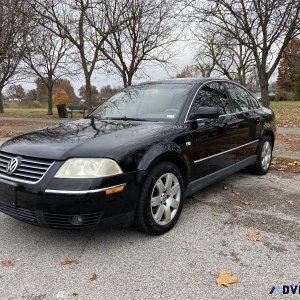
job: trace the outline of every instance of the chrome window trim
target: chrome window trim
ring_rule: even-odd
[[[236,150],[240,148],[242,148],[249,145],[259,142],[259,140],[255,140],[255,141],[250,142],[234,148],[218,153],[204,158],[202,158],[198,160],[194,161],[194,164],[199,163],[199,162],[207,160],[220,155],[231,152],[232,151]]]
[[[225,114],[219,115],[219,117],[230,116],[236,115],[238,114],[245,113],[257,110],[260,108],[255,108],[257,109],[253,109],[245,111],[235,112],[237,113]],[[207,120],[206,118],[202,118],[200,119],[192,120],[188,120],[184,123],[186,123],[197,121],[204,120],[208,121]]]
[[[195,98],[200,89],[206,84],[212,83],[215,82],[221,82],[231,83],[236,85],[240,87],[250,94],[256,101],[259,106],[259,108],[257,108],[249,110],[237,112],[236,113],[226,114],[221,115],[218,117],[224,116],[228,116],[237,114],[251,111],[259,109],[262,107],[261,105],[254,95],[246,89],[246,88],[239,84],[225,79],[213,79],[215,80],[210,80],[203,83],[200,86],[195,93],[195,94],[189,106],[188,110],[186,114],[184,123],[187,123],[195,120],[187,120],[191,107],[195,100]],[[200,120],[201,119],[197,119],[196,121]],[[225,89],[227,88],[225,87],[224,87]],[[232,98],[231,101],[233,101]]]
[[[187,120],[187,118],[189,114],[191,107],[195,100],[195,98],[201,88],[207,83],[209,82],[204,82],[206,83],[202,83],[195,93],[191,102],[188,109],[187,114],[186,114],[184,123],[186,123],[190,121],[192,120]]]
[[[257,110],[260,108],[257,108],[249,110],[241,111],[234,113],[224,115],[224,114],[219,116],[219,117],[224,116],[229,116],[238,114],[245,113]]]
[[[120,187],[125,187],[126,185],[125,183],[117,185],[108,187],[107,187],[99,189],[87,190],[81,190],[77,191],[71,190],[57,190],[47,189],[46,188],[45,193],[56,194],[75,195],[83,195],[93,193],[101,192],[105,191],[109,189]]]

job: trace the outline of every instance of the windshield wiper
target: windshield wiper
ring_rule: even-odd
[[[94,119],[99,120],[100,120],[103,118],[99,115],[89,115],[85,117],[85,119],[89,119],[96,120]]]
[[[131,121],[149,121],[146,119],[140,118],[128,117],[125,116],[121,117],[114,117],[108,118],[112,120],[116,120]]]

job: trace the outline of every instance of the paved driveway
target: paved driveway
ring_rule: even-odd
[[[61,299],[200,299],[270,299],[269,292],[272,285],[293,284],[300,284],[299,263],[300,240],[299,229],[300,199],[300,176],[288,173],[273,172],[264,177],[257,177],[241,172],[207,188],[186,201],[179,223],[171,232],[159,237],[148,236],[130,229],[119,229],[103,231],[72,232],[43,229],[24,224],[0,213],[0,261],[11,260],[14,265],[9,268],[0,267],[0,299],[26,299],[30,300]],[[228,270],[238,277],[239,282],[229,288],[216,286],[215,281],[218,271],[223,269]],[[246,234],[252,228],[260,231],[262,238],[260,242],[248,241]],[[60,265],[67,258],[73,258],[78,262],[70,265]],[[96,280],[90,280],[93,274],[97,275]],[[243,201],[252,202],[246,206]],[[288,200],[294,201],[289,205]]]

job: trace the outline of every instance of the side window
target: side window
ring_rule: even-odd
[[[245,111],[257,108],[257,104],[249,93],[238,85],[230,83],[225,83],[225,85],[231,97],[234,106],[235,112]]]
[[[221,115],[232,113],[232,110],[224,87],[221,83],[217,82],[212,82],[214,83],[209,83],[204,86],[198,93],[194,102],[191,108],[191,113],[195,113],[200,107],[216,107],[218,108]]]
[[[251,102],[254,109],[260,108],[260,106],[257,99],[250,93],[247,93],[249,98],[250,103]]]

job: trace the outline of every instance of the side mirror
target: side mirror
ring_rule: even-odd
[[[214,107],[199,107],[199,109],[195,112],[190,115],[190,120],[195,120],[203,118],[209,118],[213,119],[214,118],[218,118],[220,114],[218,108]]]

